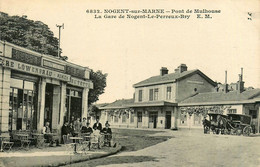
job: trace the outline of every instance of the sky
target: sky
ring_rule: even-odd
[[[55,25],[64,23],[65,27],[61,32],[61,47],[63,51],[62,56],[69,56],[69,61],[95,70],[100,70],[104,73],[108,73],[106,92],[100,96],[98,103],[112,102],[118,99],[123,99],[132,98],[134,91],[133,84],[139,82],[152,76],[159,75],[161,67],[167,67],[170,74],[182,63],[186,64],[189,70],[198,69],[215,81],[224,83],[225,77],[225,70],[227,70],[229,83],[237,81],[240,68],[243,67],[245,86],[252,86],[256,88],[260,88],[260,21],[260,0],[215,0],[211,1],[201,0],[186,0],[185,2],[178,0],[174,1],[166,0],[100,0],[93,1],[89,0],[79,0],[75,1],[71,0],[0,0],[0,11],[19,16],[26,15],[28,19],[41,21],[48,25],[56,37],[58,37],[58,29]],[[212,14],[212,19],[197,19],[196,14],[192,13],[190,19],[98,19],[94,19],[94,16],[86,13],[86,9],[99,9],[102,11],[105,9],[162,9],[169,10],[174,9],[178,10],[197,9],[222,10],[220,14]],[[248,12],[252,13],[251,20],[249,18]]]

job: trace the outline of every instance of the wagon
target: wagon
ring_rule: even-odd
[[[205,133],[209,133],[211,131],[214,133],[219,134],[219,133],[223,134],[227,133],[227,127],[226,125],[227,121],[226,121],[228,117],[226,116],[228,115],[225,115],[217,113],[208,113],[209,119],[210,120],[205,119],[203,120],[204,132]]]
[[[252,131],[251,121],[251,119],[252,121],[251,116],[247,115],[237,114],[228,114],[228,120],[229,120],[228,124],[230,129],[231,129],[230,133],[232,134],[241,135],[241,134],[245,136],[249,136]]]

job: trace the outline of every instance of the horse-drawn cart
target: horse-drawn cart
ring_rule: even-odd
[[[208,121],[205,117],[204,121],[203,119],[204,133],[208,133],[212,132],[216,134],[220,134],[218,133],[225,134],[240,135],[242,134],[246,136],[249,136],[252,131],[251,122],[251,116],[239,114],[230,114],[226,115],[215,113],[208,113],[209,119]]]

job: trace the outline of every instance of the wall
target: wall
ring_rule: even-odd
[[[158,88],[159,90],[158,96],[158,100],[156,101],[162,101],[162,100],[171,102],[175,102],[175,95],[176,89],[176,85],[175,83],[171,83],[169,84],[165,84],[149,86],[143,87],[135,88],[135,100],[133,101],[138,102],[140,101],[138,101],[139,99],[139,90],[143,90],[143,95],[142,102],[149,102],[149,90],[152,89]],[[173,87],[171,88],[172,90],[171,99],[169,100],[166,99],[166,94],[168,85],[169,86]],[[155,101],[154,99],[153,101]]]
[[[214,86],[212,85],[202,77],[198,74],[195,74],[191,76],[181,80],[177,83],[176,101],[181,101],[195,94],[195,93],[210,92],[214,91]],[[194,91],[195,87],[197,90],[197,92]]]

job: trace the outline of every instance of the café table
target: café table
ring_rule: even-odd
[[[74,153],[77,153],[77,144],[79,144],[82,139],[83,141],[83,138],[81,137],[70,137],[70,140],[73,140],[74,146]]]
[[[36,141],[36,147],[41,147],[44,143],[44,139],[45,141],[44,136],[44,134],[38,133],[33,133],[31,134],[32,136]]]

